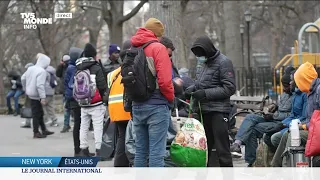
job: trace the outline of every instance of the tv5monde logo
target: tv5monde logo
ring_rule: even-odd
[[[35,13],[20,13],[21,17],[23,20],[24,29],[37,29],[37,25],[40,24],[52,24],[53,22],[52,18],[36,18]],[[54,16],[55,19],[71,19],[72,17],[72,13],[55,13]]]

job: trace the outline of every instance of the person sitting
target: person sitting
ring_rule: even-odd
[[[303,92],[297,87],[296,86],[295,82],[292,76],[292,89],[294,89],[294,93],[293,106],[290,116],[283,120],[282,123],[284,126],[284,128],[280,131],[272,135],[271,138],[272,145],[277,148],[279,144],[284,133],[287,131],[290,124],[293,119],[298,119],[301,121],[299,122],[304,122],[306,119],[306,112],[307,98],[307,94]]]
[[[307,103],[305,111],[306,117],[305,121],[301,121],[300,128],[299,126],[300,132],[301,146],[305,146],[307,141],[309,124],[313,111],[320,108],[318,103],[319,99],[318,95],[320,92],[319,88],[318,88],[320,84],[320,80],[316,71],[312,64],[307,62],[300,66],[298,70],[294,73],[294,79],[298,88],[303,92],[308,94]],[[285,155],[283,159],[281,158],[287,147],[291,146],[291,140],[290,142],[291,137],[289,132],[286,132],[281,139],[280,143],[278,147],[271,163],[272,166],[275,167],[288,166]]]
[[[6,97],[8,110],[8,114],[14,114],[14,116],[16,116],[20,114],[19,99],[20,96],[24,94],[23,88],[21,82],[21,78],[19,74],[16,70],[13,69],[13,70],[8,73],[8,77],[10,80],[11,85],[11,89],[8,93]],[[14,99],[14,105],[15,111],[12,110],[11,104],[11,100],[12,96]]]
[[[258,131],[254,128],[260,124],[265,123],[262,129],[264,130],[268,127],[272,126],[278,122],[283,120],[290,115],[290,113],[292,106],[292,94],[290,90],[290,74],[285,74],[281,80],[284,88],[283,93],[280,98],[280,101],[278,105],[279,106],[273,105],[269,108],[269,112],[273,114],[267,114],[263,116],[256,114],[250,114],[246,116],[241,125],[237,133],[235,138],[236,140],[230,148],[233,155],[237,155],[242,156],[240,147],[243,143],[246,146],[245,151],[245,160],[248,167],[252,166],[256,159],[256,150],[258,146],[257,141],[257,136],[261,137],[264,132]]]

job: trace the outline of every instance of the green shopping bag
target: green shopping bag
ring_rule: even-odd
[[[170,149],[170,153],[171,159],[174,163],[180,167],[207,167],[208,156],[207,141],[204,128],[203,126],[203,122],[200,103],[198,103],[199,106],[201,122],[193,118],[190,118],[192,104],[193,102],[191,97],[190,101],[189,114],[189,118],[185,122],[181,129],[177,132],[176,136],[171,145]]]

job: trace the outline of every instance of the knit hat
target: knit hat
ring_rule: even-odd
[[[162,38],[161,36],[160,43],[163,44],[166,48],[170,48],[173,52],[175,49],[175,48],[172,41],[167,37],[163,36]]]
[[[289,85],[290,85],[291,77],[290,79],[290,74],[285,73],[282,78],[281,80],[282,84]]]
[[[83,53],[83,57],[95,57],[97,54],[97,52],[95,48],[92,44],[88,43],[85,45],[85,47]]]
[[[63,61],[64,62],[65,62],[70,60],[70,56],[68,55],[63,55],[62,59]]]
[[[164,33],[164,26],[161,22],[161,21],[155,18],[149,18],[146,22],[145,24],[145,28],[153,32],[156,36],[157,37],[162,37]]]
[[[128,40],[123,43],[122,50],[126,50],[131,48],[132,44],[131,45],[131,40]]]
[[[120,47],[119,46],[115,44],[111,44],[109,47],[109,53],[110,57],[113,53],[117,52],[120,53]]]
[[[311,63],[307,62],[303,64],[297,69],[297,70],[294,74],[294,79],[297,86],[302,92],[307,92],[307,94],[310,90],[311,85],[312,81],[318,77],[318,75],[314,67]]]

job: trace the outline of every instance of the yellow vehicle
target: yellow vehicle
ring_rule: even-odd
[[[303,26],[299,31],[298,40],[296,40],[294,46],[294,50],[292,53],[285,56],[278,62],[274,69],[273,80],[273,89],[276,93],[277,94],[281,94],[283,89],[282,85],[280,80],[281,80],[285,67],[290,66],[294,67],[295,68],[299,67],[300,65],[306,62],[309,62],[315,65],[315,67],[319,67],[320,65],[320,42],[319,44],[320,38],[320,18],[314,23],[308,23]],[[307,32],[309,36],[309,52],[302,52],[302,36],[304,32]],[[316,34],[318,37],[316,43],[315,41],[316,47],[313,47],[314,43],[312,37],[313,34]]]

